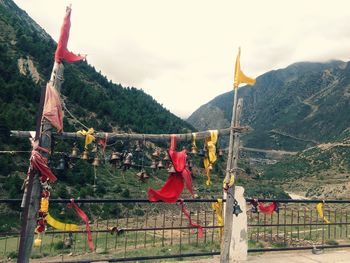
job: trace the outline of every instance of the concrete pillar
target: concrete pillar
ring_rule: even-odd
[[[229,260],[231,262],[243,261],[247,260],[248,241],[247,222],[247,213],[246,202],[244,196],[243,197],[244,192],[244,188],[240,186],[235,186],[235,197],[242,211],[242,213],[237,216],[233,215],[233,223],[232,230],[231,243],[229,255],[230,255]]]

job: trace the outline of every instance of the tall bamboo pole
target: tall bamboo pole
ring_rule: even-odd
[[[232,230],[233,211],[234,199],[234,185],[227,190],[227,193],[224,193],[224,199],[226,195],[226,205],[224,215],[224,232],[221,247],[220,262],[225,263],[229,262],[229,254],[230,246],[235,245],[231,243],[235,241],[233,239],[231,242]],[[232,176],[236,176],[235,175],[237,168],[237,164],[239,144],[239,134],[232,129],[231,128],[229,144],[229,148],[225,178],[225,182],[227,185],[230,181]],[[234,101],[233,106],[231,123],[231,127],[236,127],[238,122],[237,114],[238,108],[238,86],[234,86]]]
[[[22,263],[28,263],[32,249],[37,218],[37,213],[39,209],[41,189],[41,185],[39,179],[40,176],[38,172],[29,173],[28,184],[23,197],[23,204],[24,204],[22,225],[20,243],[17,262]],[[42,92],[41,97],[41,103],[39,109],[40,114],[38,114],[36,135],[34,140],[39,140],[39,145],[43,148],[50,150],[51,149],[52,125],[48,121],[44,120],[42,122],[42,116],[43,106],[45,99],[45,92]],[[63,64],[55,62],[53,68],[50,81],[55,89],[59,91],[63,78]],[[48,158],[49,153],[41,152],[44,158]]]

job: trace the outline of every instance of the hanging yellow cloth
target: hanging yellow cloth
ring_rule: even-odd
[[[256,82],[256,80],[252,78],[248,77],[241,71],[240,64],[240,56],[241,50],[239,47],[239,49],[236,60],[235,68],[234,85],[235,88],[238,88],[239,84],[244,83],[248,84],[249,85],[254,85]]]
[[[95,139],[94,135],[93,137],[94,131],[94,129],[93,128],[89,128],[88,131],[83,130],[77,131],[78,136],[79,135],[81,135],[85,136],[85,149],[87,149],[87,146],[92,143]]]
[[[324,215],[324,203],[318,203],[316,206],[316,208],[320,218],[322,218],[326,224],[330,224],[330,222]]]
[[[216,215],[217,221],[218,226],[220,226],[219,230],[219,234],[220,238],[221,238],[223,234],[223,230],[224,222],[222,210],[223,210],[222,199],[217,199],[217,202],[213,203],[212,202],[212,207],[214,210]]]
[[[67,224],[59,221],[55,219],[49,214],[47,214],[47,216],[45,218],[48,224],[57,229],[65,231],[78,231],[78,225],[74,224]]]
[[[231,174],[230,176],[230,180],[228,184],[226,184],[226,180],[224,178],[223,183],[223,187],[224,189],[228,189],[228,188],[232,187],[235,181],[235,177],[234,174]]]
[[[216,146],[218,135],[218,130],[210,130],[210,137],[206,137],[205,139],[205,143],[207,150],[207,155],[203,160],[205,170],[207,178],[206,185],[209,186],[211,185],[211,180],[210,175],[211,165],[217,160],[216,153]]]

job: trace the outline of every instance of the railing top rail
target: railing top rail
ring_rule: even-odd
[[[349,203],[350,205],[350,200],[334,200],[312,199],[314,200],[306,199],[295,200],[293,199],[260,199],[246,198],[246,202],[251,202],[254,200],[261,202],[267,202],[290,203],[318,203],[322,202],[327,203],[335,203],[344,204]],[[74,203],[153,203],[146,199],[74,199]],[[218,201],[214,197],[209,199],[180,199],[185,202],[190,203],[209,203]],[[19,203],[23,200],[19,199],[0,199],[0,203]],[[50,199],[50,203],[70,203],[72,199]],[[224,198],[223,202],[227,201]],[[161,201],[156,203],[162,203]]]

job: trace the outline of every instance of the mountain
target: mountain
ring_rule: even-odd
[[[0,0],[0,151],[30,151],[30,145],[28,140],[14,138],[9,136],[9,130],[35,130],[36,114],[39,104],[41,89],[49,79],[53,65],[56,43],[45,31],[11,0]],[[82,129],[81,123],[98,131],[113,132],[111,131],[146,133],[180,133],[195,130],[192,126],[170,112],[142,90],[132,87],[124,87],[119,84],[115,84],[96,71],[94,67],[84,61],[70,64],[65,63],[64,78],[61,93],[69,112],[65,111],[64,130],[73,132]],[[20,189],[28,167],[29,153],[15,154],[6,154],[0,153],[0,197],[20,198],[22,193]],[[68,175],[59,176],[59,183],[53,193],[57,196],[69,195],[78,196],[82,193],[91,193],[94,175],[91,166],[78,162],[73,170],[67,172]],[[107,187],[119,185],[111,182],[108,173],[102,169],[99,173],[99,179],[98,186],[102,193],[108,191]],[[64,142],[56,140],[53,145],[56,151],[70,152],[72,141]],[[57,161],[63,156],[52,156],[51,167],[57,166]],[[130,142],[125,142],[124,147],[131,147]],[[120,189],[124,190],[128,187],[126,182]],[[136,175],[131,181],[138,183]],[[82,142],[78,142],[78,146],[83,149]],[[62,19],[64,14],[62,9]]]
[[[348,136],[350,119],[350,64],[342,61],[332,61],[325,63],[302,62],[291,65],[286,68],[268,72],[258,77],[256,84],[252,87],[246,86],[239,89],[238,96],[243,98],[244,104],[241,120],[241,124],[251,126],[254,130],[243,138],[245,146],[254,148],[271,149],[279,149],[297,151],[319,144],[337,140]],[[218,96],[194,112],[187,121],[200,130],[210,129],[229,126],[231,118],[233,98],[233,91]]]

